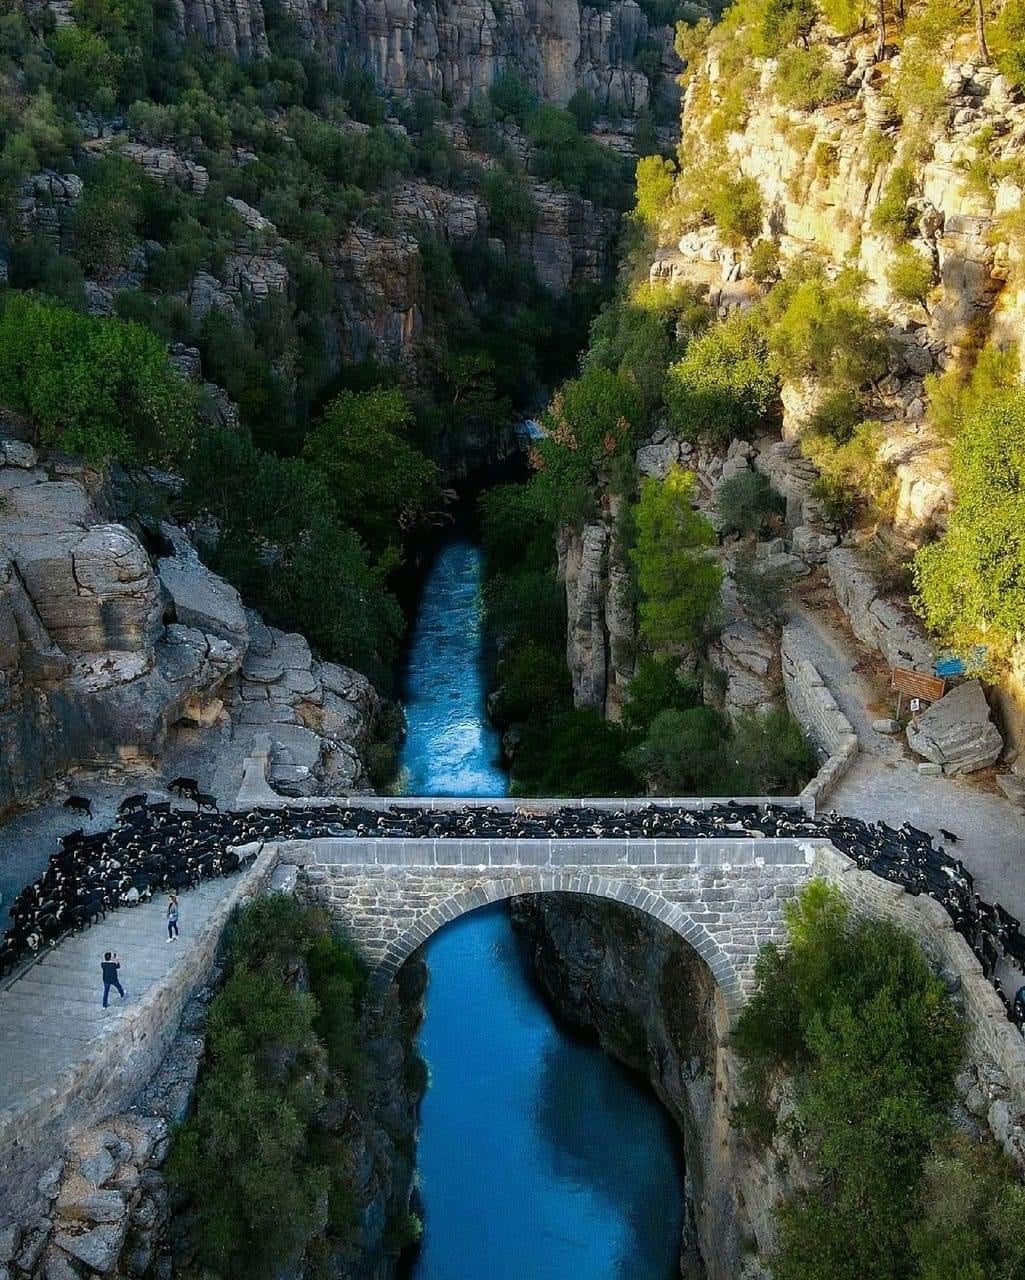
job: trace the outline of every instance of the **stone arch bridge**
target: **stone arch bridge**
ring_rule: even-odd
[[[761,945],[784,938],[783,906],[816,872],[816,863],[833,847],[824,841],[757,839],[633,840],[316,838],[279,842],[275,847],[279,883],[293,878],[305,897],[321,902],[343,924],[371,966],[376,982],[388,983],[405,960],[445,923],[484,905],[524,894],[559,892],[586,894],[617,901],[655,917],[684,939],[704,959],[732,1013],[738,1009],[753,986],[755,961]]]

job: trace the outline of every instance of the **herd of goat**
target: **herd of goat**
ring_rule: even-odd
[[[142,902],[158,892],[175,892],[238,870],[254,857],[256,846],[269,841],[323,837],[544,839],[717,838],[824,838],[864,868],[915,893],[926,893],[943,904],[1007,1006],[1009,1015],[1021,1030],[1025,1019],[1025,1001],[1004,998],[996,968],[1007,957],[1025,974],[1025,939],[1018,921],[1000,906],[987,904],[975,893],[972,875],[943,845],[957,843],[957,835],[941,828],[938,839],[906,822],[898,828],[832,813],[815,818],[781,805],[754,806],[727,801],[698,811],[656,804],[629,811],[579,807],[532,813],[528,801],[514,810],[485,805],[442,811],[396,805],[383,812],[360,806],[358,800],[309,809],[265,808],[223,813],[193,778],[176,778],[167,790],[195,808],[174,807],[170,801],[150,803],[144,793],[127,796],[120,804],[115,827],[89,835],[80,828],[61,838],[43,876],[20,892],[10,907],[11,926],[0,942],[0,976],[11,971],[25,958],[104,917],[109,910]],[[64,808],[92,817],[91,803],[83,797],[71,796]]]

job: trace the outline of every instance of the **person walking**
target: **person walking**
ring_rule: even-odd
[[[109,994],[112,988],[118,992],[123,1000],[126,996],[118,977],[120,966],[119,955],[115,952],[106,951],[104,955],[104,959],[101,963],[101,968],[104,986],[102,1006],[107,1009]]]
[[[167,910],[167,920],[168,942],[177,939],[179,933],[178,920],[179,911],[178,902],[176,895],[169,895]]]

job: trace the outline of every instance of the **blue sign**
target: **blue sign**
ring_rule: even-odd
[[[965,664],[963,660],[959,658],[950,658],[937,661],[934,665],[934,674],[939,677],[947,677],[958,676],[964,674],[965,668]]]

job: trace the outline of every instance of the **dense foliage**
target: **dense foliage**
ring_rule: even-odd
[[[953,447],[953,478],[957,499],[947,530],[939,541],[922,548],[916,559],[918,600],[927,624],[963,653],[976,644],[987,645],[991,658],[1003,658],[1021,634],[1025,612],[1025,394],[1017,389],[985,397],[970,408]]]
[[[85,317],[40,296],[18,294],[0,297],[0,402],[31,417],[39,424],[44,440],[67,451],[80,453],[92,462],[166,462],[187,448],[195,426],[197,399],[168,362],[163,343],[143,326]]]
[[[198,1084],[196,1112],[177,1133],[167,1169],[172,1184],[188,1203],[188,1234],[205,1274],[222,1277],[272,1277],[310,1251],[322,1255],[355,1239],[354,1195],[355,1153],[346,1114],[364,1103],[368,1065],[357,1031],[366,977],[350,945],[333,931],[327,915],[280,894],[258,899],[238,912],[228,929],[225,984],[210,1004],[206,1063]]]
[[[755,1136],[772,1132],[774,1088],[783,1076],[797,1077],[797,1105],[786,1134],[813,1160],[813,1182],[791,1195],[778,1215],[778,1245],[769,1262],[779,1280],[951,1280],[992,1274],[1021,1275],[1020,1234],[1025,1221],[1025,1194],[1005,1159],[991,1145],[953,1136],[949,1112],[964,1039],[964,1025],[953,1001],[913,938],[888,923],[852,917],[840,891],[815,881],[787,908],[788,945],[765,947],[757,964],[758,989],[740,1015],[733,1040],[746,1064],[748,1097],[738,1116]]]
[[[647,479],[642,485],[636,511],[636,540],[631,551],[641,595],[639,610],[640,633],[655,651],[691,645],[700,637],[702,628],[717,605],[722,578],[722,567],[706,553],[716,538],[711,523],[694,509],[694,475],[674,467],[663,480]]]

